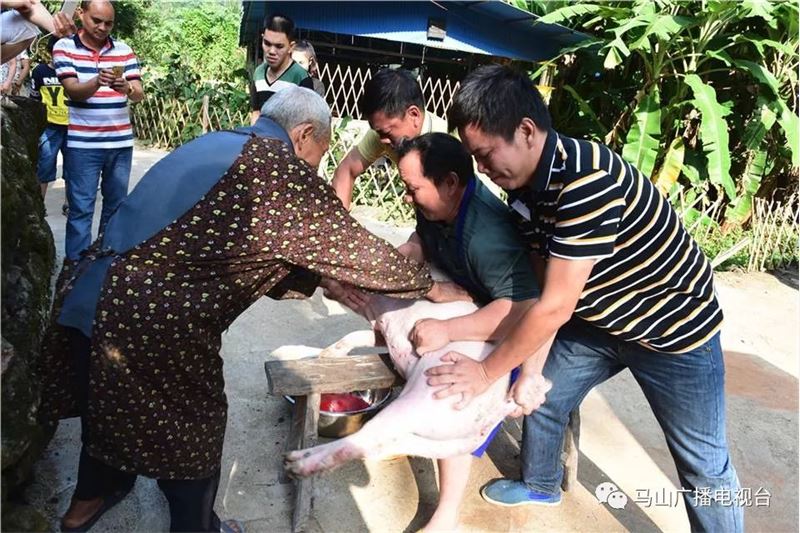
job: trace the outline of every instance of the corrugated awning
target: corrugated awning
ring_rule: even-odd
[[[535,23],[536,17],[501,1],[470,2],[459,1],[397,2],[309,1],[298,2],[286,1],[245,2],[240,34],[240,44],[247,45],[258,37],[262,22],[267,13],[281,13],[293,19],[298,28],[347,35],[375,38],[467,53],[475,53],[528,61],[539,61],[553,58],[561,48],[582,41],[587,36],[558,25]],[[445,32],[443,41],[429,38],[428,29],[430,21],[443,24]]]

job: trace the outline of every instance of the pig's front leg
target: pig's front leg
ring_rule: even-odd
[[[319,353],[319,357],[337,357],[346,356],[349,352],[355,348],[368,347],[374,347],[382,344],[382,339],[378,339],[376,332],[373,330],[359,330],[351,333],[345,336],[340,340],[324,349]]]

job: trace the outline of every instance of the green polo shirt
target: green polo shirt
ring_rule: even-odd
[[[313,90],[313,81],[308,75],[307,71],[301,67],[297,62],[292,61],[279,78],[270,84],[267,78],[267,74],[268,64],[265,62],[256,67],[250,85],[250,91],[251,109],[255,111],[259,111],[265,102],[274,94],[289,87],[298,86],[308,88]]]
[[[418,210],[416,231],[422,242],[425,257],[444,272],[454,281],[469,291],[481,305],[502,297],[515,301],[539,297],[540,292],[529,259],[529,249],[519,234],[509,208],[474,176],[464,193],[456,220],[451,224],[427,221]]]

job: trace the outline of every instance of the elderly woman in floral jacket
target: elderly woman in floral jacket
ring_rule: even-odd
[[[111,218],[104,233],[78,263],[66,263],[60,277],[52,327],[45,344],[43,414],[52,420],[81,415],[83,442],[76,491],[61,526],[66,530],[85,530],[130,490],[138,474],[157,479],[169,502],[172,530],[219,531],[220,522],[212,510],[219,478],[227,408],[220,352],[221,333],[255,301],[264,295],[275,298],[310,296],[323,277],[365,290],[385,293],[402,298],[417,298],[438,290],[425,267],[407,259],[358,224],[315,170],[330,140],[330,111],[322,99],[309,89],[293,88],[271,97],[255,126],[235,131],[210,133],[182,146],[153,167]]]

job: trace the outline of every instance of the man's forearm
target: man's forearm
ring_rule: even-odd
[[[73,78],[71,82],[64,81],[67,83],[62,83],[67,94],[71,100],[80,101],[84,101],[91,97],[96,93],[100,86],[99,79],[99,75],[84,82],[80,82]]]
[[[504,298],[495,300],[478,310],[468,315],[452,318],[445,321],[450,339],[454,341],[495,341],[503,339],[531,306],[535,300],[527,300],[516,302]]]
[[[529,375],[542,374],[543,368],[545,364],[556,335],[554,334],[536,352],[522,363],[522,372]]]
[[[331,184],[335,191],[336,195],[341,201],[345,209],[349,210],[351,205],[352,193],[356,177],[351,175],[349,168],[344,168],[340,165],[335,171]]]
[[[545,307],[538,300],[527,312],[503,341],[482,363],[487,377],[491,383],[535,355],[541,355],[544,350],[545,344],[552,340],[560,327],[568,320],[569,316],[557,310]],[[542,354],[546,357],[546,352]]]
[[[348,153],[339,163],[336,168],[334,174],[331,184],[345,208],[349,211],[352,201],[352,194],[356,180],[369,166],[372,162],[367,160],[362,156],[357,147],[353,147]]]
[[[129,82],[131,89],[130,93],[128,94],[128,98],[130,102],[135,103],[142,101],[144,99],[144,95],[143,88],[140,83],[135,83]]]
[[[397,248],[398,252],[404,256],[412,259],[420,263],[425,262],[425,258],[424,251],[421,240],[416,232],[413,232],[406,243],[404,243]]]

